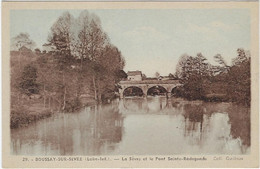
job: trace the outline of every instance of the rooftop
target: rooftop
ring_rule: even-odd
[[[142,72],[137,70],[138,71],[128,71],[127,75],[130,76],[138,75],[142,75]]]

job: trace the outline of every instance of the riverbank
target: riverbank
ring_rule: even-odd
[[[174,91],[174,97],[179,97],[190,101],[195,100],[199,100],[207,102],[230,102],[248,107],[250,107],[250,94],[248,95],[247,91],[239,92],[238,90],[237,95],[234,95],[234,93],[230,93],[229,89],[230,90],[224,82],[220,82],[216,83],[208,84],[208,82],[204,82],[203,87],[204,85],[203,89],[201,88],[194,88],[185,86],[177,87]]]
[[[55,112],[63,112],[58,109],[58,105],[52,105],[52,107],[48,107],[47,104],[45,109],[44,106],[42,98],[39,99],[35,99],[27,100],[25,99],[19,100],[23,103],[15,106],[12,106],[10,116],[10,128],[13,129],[22,127],[26,127],[32,123],[36,122],[43,119],[51,117]],[[97,104],[94,99],[89,98],[85,98],[80,100],[80,104],[73,102],[67,102],[67,106],[65,110],[62,111],[66,113],[68,113],[75,112],[79,110],[84,107],[92,106],[96,104]]]
[[[42,119],[44,119],[52,116],[53,112],[49,109],[36,110],[32,111],[22,108],[22,110],[11,110],[10,119],[10,128],[12,129],[21,127],[25,127],[32,123]]]
[[[201,98],[192,99],[181,96],[172,96],[172,98],[174,97],[175,99],[179,99],[183,101],[184,100],[191,102],[203,102],[208,103],[206,102],[215,103],[221,103],[219,102],[227,103],[231,103],[239,105],[240,105],[242,104],[235,102],[230,101],[232,100],[227,99],[226,95],[222,94],[210,94],[206,95]],[[244,106],[248,107],[249,106],[243,105]]]

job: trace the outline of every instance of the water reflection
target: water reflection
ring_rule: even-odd
[[[130,98],[125,98],[122,102],[124,109],[128,110],[131,113],[160,113],[163,109],[168,108],[169,104],[168,105],[168,101],[165,97],[155,96],[157,97],[137,98],[134,99]]]
[[[27,128],[12,130],[11,136],[12,138],[12,150],[14,154],[25,154],[32,155],[30,154],[59,155],[98,155],[102,153],[112,151],[115,149],[117,143],[121,142],[123,129],[123,117],[120,113],[117,104],[112,106],[106,106],[102,107],[102,112],[100,106],[96,106],[88,108],[79,113],[69,114],[59,114],[52,118],[40,121]]]
[[[229,116],[229,122],[231,125],[231,134],[233,138],[237,139],[241,139],[241,150],[242,152],[246,152],[248,148],[251,144],[250,129],[250,110],[244,107],[238,106],[236,105],[232,107],[232,110],[230,106],[228,111],[233,112],[228,114]]]
[[[149,97],[147,98],[128,98],[119,101],[115,101],[108,105],[89,107],[77,113],[57,114],[53,117],[40,121],[29,126],[29,127],[11,130],[11,150],[12,154],[21,155],[109,155],[113,154],[118,155],[155,155],[178,154],[245,154],[250,152],[250,112],[248,108],[226,103],[206,103],[198,101],[193,102],[176,99],[169,100],[163,97]]]
[[[198,142],[196,143],[199,144],[200,144],[201,139],[202,135],[203,120],[203,116],[204,112],[203,107],[199,106],[201,105],[195,105],[187,104],[185,105],[184,106],[184,112],[183,116],[184,116],[185,125],[184,136],[187,137],[193,137],[194,141]],[[197,133],[198,133],[197,137],[195,139],[194,135]]]

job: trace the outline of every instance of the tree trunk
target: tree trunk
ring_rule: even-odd
[[[45,84],[44,86],[44,109],[46,106],[46,97],[45,92],[46,94],[45,89]]]
[[[20,94],[18,90],[17,94],[18,92],[18,105],[20,105]]]
[[[98,91],[98,103],[101,103],[101,96],[102,94],[100,86],[100,81],[97,81]]]
[[[51,102],[50,100],[51,98],[49,96],[48,101],[48,108],[52,107],[50,106]]]
[[[63,102],[63,106],[62,110],[64,110],[66,106],[66,85],[64,88],[64,93]]]
[[[65,80],[64,69],[62,72],[63,80],[62,78],[63,82],[64,90],[63,101],[63,105],[62,110],[64,110],[66,105],[66,91]]]
[[[97,95],[97,89],[95,80],[95,76],[93,76],[93,81],[94,93],[95,101],[97,101],[98,100]]]

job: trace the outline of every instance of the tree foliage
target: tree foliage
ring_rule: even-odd
[[[25,47],[31,50],[33,50],[34,49],[36,45],[34,41],[30,39],[30,37],[28,33],[21,33],[15,37],[14,36],[11,40],[11,50],[16,51],[18,51],[21,47]]]
[[[53,24],[50,29],[50,33],[48,39],[49,44],[53,46],[53,51],[46,53],[36,49],[35,52],[23,53],[18,51],[16,52],[11,52],[11,72],[12,94],[12,103],[15,103],[15,101],[25,99],[18,93],[23,93],[27,95],[38,93],[42,99],[41,101],[44,108],[53,108],[65,111],[73,111],[83,105],[93,102],[101,103],[115,96],[115,91],[118,91],[116,84],[127,75],[123,70],[125,64],[125,60],[120,51],[117,47],[111,44],[108,37],[102,28],[100,20],[97,16],[86,11],[82,11],[78,18],[75,18],[68,12],[63,13]],[[28,39],[24,42],[29,42],[29,34],[22,34],[15,39]]]
[[[22,92],[23,93],[29,95],[33,94],[37,94],[39,91],[39,83],[38,85],[36,81],[37,79],[37,68],[31,65],[27,65],[24,69],[22,73],[21,81],[19,85],[20,85],[20,89]]]
[[[155,77],[158,78],[160,77],[160,73],[159,72],[155,72]]]
[[[54,24],[51,29],[51,34],[49,37],[49,42],[56,47],[55,55],[59,55],[56,59],[60,69],[62,79],[63,93],[63,105],[66,105],[66,100],[73,96],[68,95],[68,91],[75,91],[77,97],[85,93],[87,88],[88,92],[89,93],[93,94],[94,98],[97,102],[101,102],[103,93],[112,92],[115,90],[115,83],[119,81],[118,72],[123,69],[125,62],[121,53],[115,46],[111,44],[108,37],[102,28],[100,20],[96,15],[92,14],[85,10],[81,12],[78,18],[74,18],[67,12],[62,15]],[[75,79],[71,81],[68,81],[74,73],[76,74]],[[70,84],[73,82],[75,85]],[[73,89],[67,89],[72,87]],[[88,87],[86,87],[87,83]]]
[[[232,64],[233,65],[229,66],[220,54],[214,56],[215,60],[219,63],[219,66],[214,66],[210,64],[204,56],[199,52],[196,57],[189,56],[185,54],[181,56],[177,64],[176,69],[176,74],[180,80],[184,87],[178,89],[178,95],[192,100],[196,99],[209,100],[214,100],[231,101],[244,104],[249,106],[251,101],[250,86],[250,53],[241,48],[237,50],[238,55],[232,60]]]

